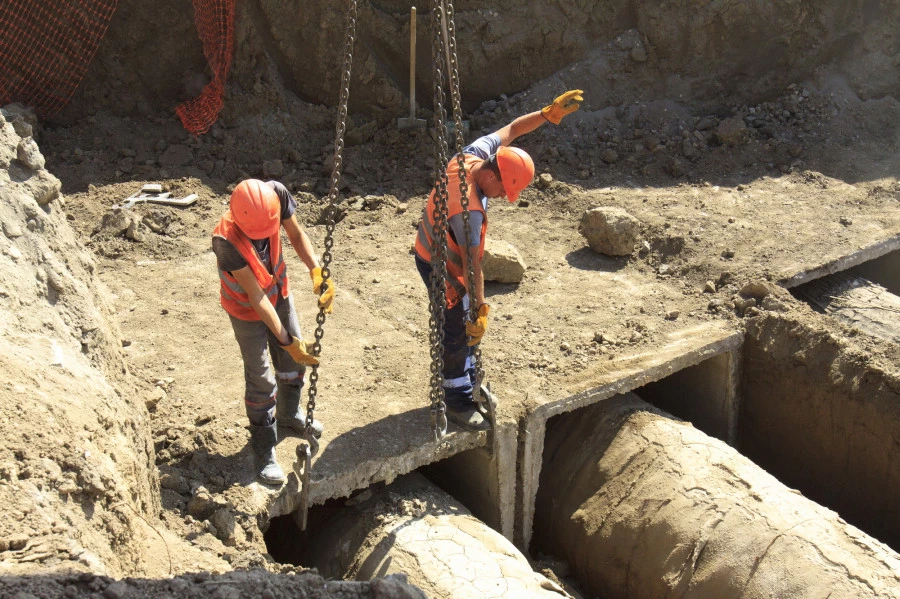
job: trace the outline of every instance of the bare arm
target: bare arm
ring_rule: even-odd
[[[289,218],[280,222],[284,228],[290,242],[299,257],[307,267],[311,271],[320,265],[318,258],[314,251],[310,240],[305,231],[297,223],[295,215],[293,215]]]
[[[501,146],[507,146],[519,137],[533,131],[548,122],[544,117],[540,110],[518,117],[510,123],[494,133],[500,138]]]
[[[482,266],[482,258],[478,253],[477,248],[473,248],[472,254],[474,271],[475,295],[475,301],[474,305],[476,308],[485,302],[484,291],[484,280]],[[468,273],[468,252],[463,251],[461,252],[464,273]]]
[[[280,321],[271,302],[269,301],[249,266],[231,272],[235,279],[247,293],[251,305],[263,322],[276,337],[281,345],[287,345],[291,343],[291,337]]]

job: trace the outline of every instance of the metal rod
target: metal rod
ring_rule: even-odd
[[[415,83],[416,71],[415,67],[416,63],[416,7],[412,5],[410,15],[410,84],[409,98],[410,104],[410,120],[415,119],[416,115],[416,96]]]

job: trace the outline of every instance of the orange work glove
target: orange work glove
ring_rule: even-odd
[[[490,309],[488,304],[481,304],[477,311],[477,317],[475,321],[466,323],[466,332],[469,337],[468,345],[473,346],[479,344],[487,328],[487,319]]]
[[[335,285],[334,280],[331,276],[323,292],[323,279],[321,267],[315,267],[310,273],[313,284],[313,290],[319,297],[318,306],[324,309],[324,313],[329,314],[333,312],[332,304],[334,299]]]
[[[291,336],[291,344],[281,346],[291,357],[298,364],[306,366],[316,365],[320,364],[318,358],[308,353],[308,349],[305,342],[295,337]]]
[[[583,90],[571,90],[557,97],[551,105],[544,107],[541,111],[544,118],[555,125],[558,125],[563,117],[578,110],[583,99],[582,94]]]

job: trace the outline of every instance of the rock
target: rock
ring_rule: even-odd
[[[17,147],[17,156],[18,160],[31,170],[37,171],[45,168],[45,160],[38,147],[37,143],[30,137],[26,137],[20,141]]]
[[[789,307],[784,302],[772,295],[768,295],[761,301],[760,307],[764,310],[775,312],[785,312],[789,311]]]
[[[768,286],[763,281],[751,281],[746,284],[740,289],[739,294],[746,298],[754,298],[760,301],[770,294]]]
[[[688,158],[692,157],[696,155],[696,149],[694,148],[693,141],[689,138],[682,140],[682,152],[684,156]]]
[[[3,232],[6,237],[10,239],[14,239],[23,235],[23,231],[19,225],[11,221],[3,221],[2,226]]]
[[[16,149],[20,140],[12,125],[4,122],[0,124],[0,169],[8,169],[12,160],[16,159]]]
[[[845,226],[849,226],[853,224],[853,223],[852,219],[846,216],[841,216],[839,220],[840,224]]]
[[[345,143],[346,147],[350,147],[360,145],[370,140],[377,131],[378,127],[377,120],[373,120],[358,127],[355,127],[346,133],[345,138]]]
[[[718,126],[715,133],[717,140],[723,145],[734,146],[739,145],[745,142],[748,136],[748,130],[743,120],[736,118],[724,119]]]
[[[18,103],[12,103],[3,107],[0,111],[5,119],[12,124],[15,130],[20,137],[32,137],[37,141],[40,137],[40,121],[33,109]]]
[[[671,310],[666,312],[665,317],[666,320],[674,321],[675,320],[680,316],[680,312],[677,310]]]
[[[135,216],[133,211],[117,207],[112,209],[103,216],[101,221],[93,231],[91,235],[97,235],[102,233],[106,235],[113,236],[123,235],[134,222]]]
[[[126,238],[136,242],[142,242],[146,239],[143,233],[140,229],[140,221],[135,219],[130,222],[125,232],[125,236]]]
[[[536,182],[536,187],[541,190],[546,189],[553,183],[553,178],[550,174],[546,173],[542,173],[538,178]]]
[[[282,176],[284,172],[284,167],[282,161],[278,159],[273,160],[263,161],[262,170],[264,177],[272,179],[273,178],[277,178]]]
[[[54,175],[45,170],[39,170],[36,174],[25,181],[24,185],[28,191],[39,205],[43,206],[55,200],[60,197],[61,183]]]
[[[706,293],[714,293],[716,292],[716,288],[715,284],[711,281],[707,280],[704,286],[703,292]]]
[[[231,510],[227,508],[217,510],[209,519],[217,531],[216,536],[227,546],[234,546],[245,541],[246,539],[243,529],[237,525],[234,515]]]
[[[617,152],[611,148],[607,148],[602,152],[600,156],[601,160],[607,163],[615,163],[619,161],[619,156]]]
[[[188,514],[198,520],[205,520],[211,516],[215,511],[225,506],[223,501],[210,495],[206,488],[201,486],[195,492],[189,501],[187,508]]]
[[[482,264],[485,281],[494,281],[502,283],[519,283],[522,279],[527,266],[516,248],[506,241],[487,239],[485,243],[485,251]]]
[[[152,412],[155,411],[159,403],[167,397],[166,391],[160,387],[154,387],[154,389],[150,391],[145,399],[145,404],[148,410]]]
[[[579,226],[579,231],[586,239],[590,248],[596,252],[613,256],[623,256],[630,255],[638,241],[641,223],[623,209],[614,207],[598,207],[586,211],[582,217]]]
[[[128,585],[122,581],[115,581],[108,586],[103,592],[103,597],[106,599],[124,599],[127,597],[129,589]]]
[[[757,306],[757,300],[753,298],[746,299],[738,297],[739,298],[734,299],[734,304],[735,308],[739,313],[743,315],[749,308],[753,308]]]
[[[158,162],[161,167],[177,167],[189,165],[193,160],[193,151],[188,146],[176,144],[167,147],[159,157]]]
[[[18,551],[24,549],[26,546],[29,538],[27,534],[18,533],[20,534],[15,534],[8,537],[6,539],[10,551]]]
[[[728,248],[721,253],[722,257],[726,259],[730,259],[734,258],[736,252],[732,249]]]
[[[707,131],[712,129],[716,127],[719,122],[715,116],[709,115],[702,118],[697,122],[696,127],[697,131]]]
[[[409,585],[407,575],[403,573],[394,573],[378,579],[372,580],[370,584],[373,595],[373,599],[426,599],[427,596],[419,589]]]

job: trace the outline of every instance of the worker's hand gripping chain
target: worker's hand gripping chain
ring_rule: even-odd
[[[312,356],[319,357],[321,352],[321,343],[324,333],[325,313],[331,313],[334,288],[329,267],[332,259],[332,250],[334,242],[335,218],[338,189],[340,179],[347,118],[353,47],[354,46],[358,7],[357,0],[350,0],[349,4],[341,85],[334,148],[334,159],[327,207],[325,208],[326,232],[321,270],[317,269],[311,274],[315,293],[321,293],[319,301],[319,310],[316,319],[317,325],[314,336],[315,341],[312,347]],[[318,365],[312,365],[309,377],[309,397],[307,407],[306,429],[304,435],[306,443],[297,447],[298,463],[303,464],[303,471],[299,474],[302,485],[299,509],[301,524],[301,529],[305,529],[309,495],[311,459],[318,452],[319,444],[313,433],[314,413],[317,393]]]

